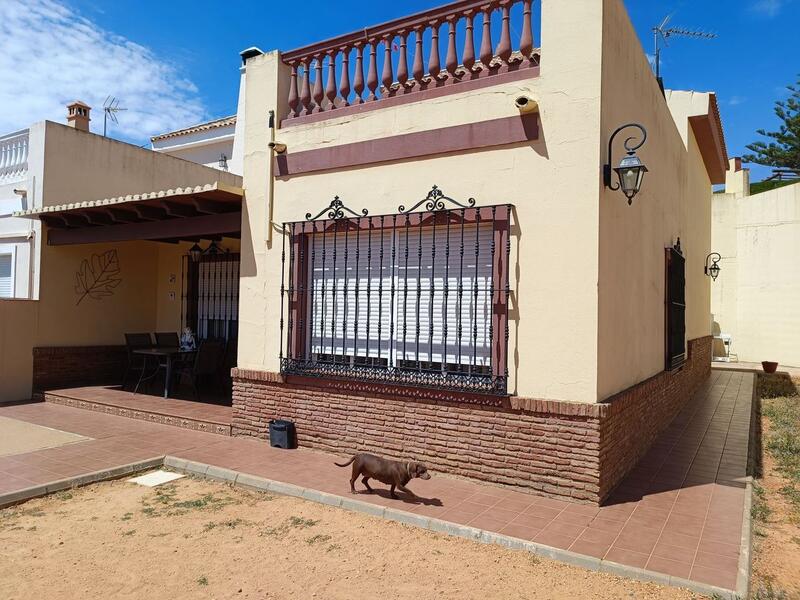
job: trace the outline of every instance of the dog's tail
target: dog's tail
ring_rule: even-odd
[[[341,467],[345,467],[349,465],[354,462],[354,461],[356,457],[355,454],[350,460],[345,463],[342,464],[334,462],[335,465]]]

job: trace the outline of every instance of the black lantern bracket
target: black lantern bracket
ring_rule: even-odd
[[[313,221],[318,219],[327,213],[327,219],[331,219],[335,220],[345,218],[346,213],[356,217],[368,215],[368,210],[365,208],[361,210],[361,215],[348,207],[340,200],[339,196],[335,196],[329,205],[321,211],[315,216],[312,217],[312,213],[306,213],[306,220]]]
[[[718,263],[721,261],[721,255],[716,252],[711,252],[706,258],[704,270],[704,274],[711,277],[713,282],[716,280],[721,270],[721,269]]]
[[[609,138],[607,156],[607,163],[604,167],[604,185],[613,191],[620,190],[620,183],[615,184],[612,179],[612,171],[619,172],[621,168],[634,166],[647,172],[647,169],[638,158],[635,153],[639,148],[643,146],[647,138],[647,131],[641,124],[635,123],[627,123],[617,128]],[[613,168],[613,143],[616,136],[622,131],[632,127],[638,129],[641,133],[640,139],[636,136],[630,136],[625,139],[624,145],[627,156],[623,158],[620,163],[620,167]],[[632,204],[632,199],[640,190],[636,189],[631,192],[627,190],[623,190],[628,200],[628,205]],[[638,142],[632,143],[637,140],[638,138]]]
[[[410,208],[406,209],[405,205],[398,206],[398,212],[402,214],[412,212],[424,204],[426,211],[430,212],[441,211],[446,209],[445,201],[462,208],[470,208],[475,206],[476,202],[475,198],[469,198],[464,204],[446,195],[435,184],[425,197]]]

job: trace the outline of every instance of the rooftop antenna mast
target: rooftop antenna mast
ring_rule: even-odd
[[[115,113],[127,110],[127,108],[121,108],[119,105],[119,100],[112,96],[108,96],[105,101],[103,107],[104,116],[103,131],[103,136],[106,137],[107,131],[107,121],[110,119],[113,123],[118,124],[118,120]]]
[[[654,67],[656,78],[663,91],[663,82],[660,73],[660,64],[661,42],[663,39],[663,45],[667,48],[669,38],[674,36],[679,37],[685,37],[697,39],[713,39],[717,37],[717,34],[700,30],[689,29],[680,27],[668,27],[670,21],[674,13],[671,13],[664,18],[660,24],[652,28],[654,39]]]

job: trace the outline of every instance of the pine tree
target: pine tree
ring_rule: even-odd
[[[777,131],[767,132],[763,129],[756,130],[758,134],[773,139],[767,143],[763,141],[757,141],[745,146],[754,154],[747,154],[743,157],[743,161],[779,168],[783,168],[798,171],[800,170],[800,78],[796,85],[786,86],[791,93],[787,101],[776,101],[774,112],[782,122]]]

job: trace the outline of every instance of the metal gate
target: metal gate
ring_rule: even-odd
[[[200,256],[196,261],[189,256],[183,257],[182,274],[181,322],[183,327],[190,327],[198,339],[222,339],[232,342],[238,340],[238,317],[240,253],[225,253],[221,254]]]

